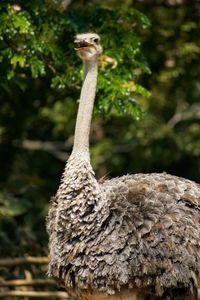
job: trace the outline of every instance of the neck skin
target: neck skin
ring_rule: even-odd
[[[72,153],[75,154],[83,155],[89,158],[89,137],[90,131],[91,121],[93,110],[95,95],[97,79],[98,67],[98,57],[96,57],[92,60],[84,61],[84,76],[79,105],[78,112],[75,129],[74,144]]]

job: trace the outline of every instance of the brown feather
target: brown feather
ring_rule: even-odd
[[[49,246],[50,250],[50,257],[49,274],[56,279],[69,290],[73,290],[79,295],[85,290],[111,295],[117,293],[124,286],[128,286],[145,291],[146,295],[163,298],[168,294],[173,295],[179,294],[188,297],[195,293],[199,284],[200,262],[200,186],[192,181],[166,174],[143,174],[129,175],[105,181],[101,184],[96,181],[90,163],[72,155],[67,164],[60,187],[50,209],[47,224],[48,232],[50,236]],[[176,299],[175,295],[170,297],[165,299]]]

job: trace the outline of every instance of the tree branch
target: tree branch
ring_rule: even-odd
[[[63,0],[62,3],[63,9],[66,10],[67,9],[71,2],[71,0]]]
[[[199,0],[135,0],[134,2],[143,4],[145,6],[156,6],[173,7],[177,7],[183,5],[191,5],[197,3],[199,3]]]
[[[22,143],[22,147],[27,149],[36,150],[41,150],[50,152],[50,153],[58,159],[62,161],[66,161],[69,156],[66,152],[72,145],[72,140],[74,139],[69,139],[66,143],[62,142],[45,142],[34,140],[36,141],[28,140],[24,140]],[[62,149],[66,150],[64,151],[60,150]],[[17,142],[16,143],[17,145]]]
[[[11,258],[5,259],[0,259],[0,267],[7,267],[19,265],[28,264],[35,264],[39,265],[43,264],[47,264],[49,261],[48,257],[34,257],[28,256],[26,257]]]
[[[13,286],[35,286],[48,285],[52,285],[56,286],[57,284],[54,280],[48,279],[33,279],[29,280],[19,279],[17,280],[12,280],[6,281],[2,280],[2,282],[0,279],[0,286],[8,286],[6,287]]]
[[[184,121],[195,119],[200,119],[200,106],[198,105],[193,105],[188,109],[190,110],[184,111],[177,111],[168,122],[168,125],[172,127],[173,127],[178,123]]]
[[[38,291],[1,291],[0,293],[0,297],[2,298],[7,296],[12,297],[20,296],[23,297],[43,298],[50,298],[54,297],[68,299],[69,295],[65,292],[61,292],[45,291],[44,292]]]

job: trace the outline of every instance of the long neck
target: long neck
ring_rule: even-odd
[[[97,81],[98,65],[98,58],[93,59],[95,60],[89,61],[84,61],[84,75],[83,84],[81,92],[79,107],[78,112],[75,129],[74,144],[73,149],[73,153],[87,155],[85,156],[89,157],[89,138],[91,121],[94,103],[96,86]]]

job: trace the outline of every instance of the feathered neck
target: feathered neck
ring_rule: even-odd
[[[95,96],[98,68],[98,57],[96,57],[92,60],[84,61],[84,75],[83,84],[81,92],[80,100],[75,130],[74,143],[72,155],[75,154],[82,155],[89,159],[89,138],[91,122]]]

